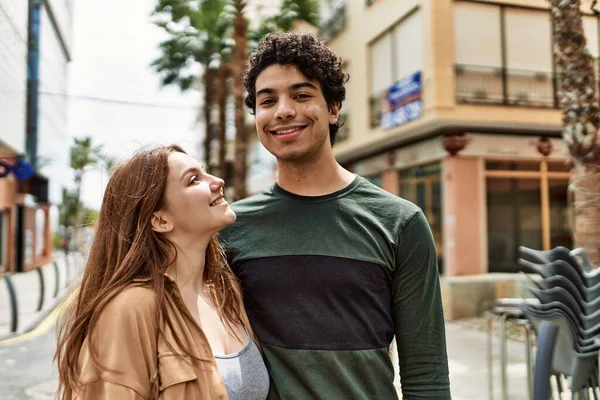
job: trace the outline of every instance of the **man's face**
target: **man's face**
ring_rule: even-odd
[[[258,76],[256,82],[256,127],[259,138],[266,149],[270,152],[280,161],[300,162],[304,161],[309,162],[328,152],[332,152],[329,137],[329,125],[337,122],[339,111],[339,106],[328,107],[324,97],[319,83],[304,76],[295,66],[275,64],[264,69]]]

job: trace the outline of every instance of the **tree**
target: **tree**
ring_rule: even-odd
[[[218,141],[217,171],[212,171],[225,178],[226,127],[225,112],[231,86],[235,110],[235,125],[236,129],[234,177],[234,196],[236,200],[246,196],[246,188],[248,133],[245,123],[244,92],[242,85],[242,78],[249,49],[254,48],[260,38],[270,32],[277,30],[290,30],[295,20],[302,19],[314,24],[318,23],[318,12],[319,6],[317,0],[283,0],[281,11],[278,15],[266,18],[257,30],[249,30],[246,14],[246,0],[159,0],[154,12],[155,24],[166,31],[170,37],[159,44],[163,55],[151,64],[162,75],[162,85],[177,84],[183,90],[189,90],[201,76],[204,89],[204,107],[203,112],[206,125],[206,134],[204,148],[206,166],[210,167],[211,141],[216,137]],[[193,64],[200,64],[202,68],[202,75],[194,75]],[[212,121],[211,116],[214,106],[218,111],[217,121]]]
[[[581,15],[581,0],[550,0],[555,47],[554,49],[560,73],[560,95],[563,112],[563,138],[566,143],[572,160],[573,170],[569,190],[574,196],[574,247],[584,247],[595,265],[600,265],[600,142],[598,132],[600,125],[600,116],[595,87],[595,61],[585,49],[586,44]],[[596,4],[596,0],[590,2],[592,10]]]
[[[279,30],[286,31],[292,29],[294,21],[301,19],[316,25],[318,21],[318,4],[316,0],[283,0],[280,14],[265,19],[259,28],[255,30],[249,30],[246,14],[246,0],[231,0],[230,5],[233,12],[233,34],[234,46],[231,64],[235,110],[235,124],[236,128],[235,147],[234,182],[234,200],[238,200],[247,196],[246,181],[248,163],[247,159],[248,147],[248,130],[245,123],[244,95],[245,93],[242,82],[249,50],[255,47],[260,39],[268,33]]]
[[[216,71],[211,66],[211,62],[219,59],[226,45],[225,39],[229,26],[222,17],[225,5],[225,0],[159,0],[153,14],[155,18],[155,24],[165,30],[169,37],[158,45],[163,54],[151,64],[161,76],[162,85],[178,85],[183,92],[192,88],[194,83],[201,77],[204,90],[204,103],[202,112],[205,124],[204,153],[206,169],[210,168],[210,146],[215,126],[211,122],[211,111],[215,103]],[[200,76],[195,72],[193,66],[200,64],[202,71]]]
[[[231,65],[233,82],[233,90],[235,110],[235,124],[236,128],[235,147],[234,180],[234,201],[245,197],[247,193],[246,189],[248,134],[245,124],[244,91],[242,84],[244,69],[248,54],[248,22],[245,16],[246,0],[233,0],[233,6],[235,9],[233,39],[235,41]]]
[[[112,176],[113,170],[117,167],[119,163],[118,164],[117,158],[105,154],[105,155],[102,156],[103,169],[105,170],[109,177]]]
[[[70,165],[75,174],[75,191],[76,209],[74,222],[77,227],[81,225],[82,219],[81,191],[83,176],[87,169],[98,164],[102,158],[102,145],[93,146],[91,137],[87,136],[80,138],[75,138],[70,150]]]

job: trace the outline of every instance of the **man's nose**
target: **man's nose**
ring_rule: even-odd
[[[290,99],[280,99],[280,100],[277,105],[277,108],[275,114],[275,118],[280,119],[286,119],[293,118],[295,115],[295,110],[292,103]]]

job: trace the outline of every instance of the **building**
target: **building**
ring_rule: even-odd
[[[0,62],[0,158],[1,163],[0,178],[0,264],[3,270],[18,272],[38,267],[50,261],[52,256],[52,230],[56,227],[58,218],[57,206],[61,203],[61,187],[67,174],[69,141],[66,130],[67,64],[70,60],[69,47],[71,1],[49,0],[36,0],[22,1],[0,0],[0,43],[3,49]],[[33,175],[26,173],[30,168]],[[17,165],[23,168],[17,172]]]
[[[551,21],[546,0],[359,0],[332,2],[322,33],[332,49],[344,58],[350,79],[342,112],[346,124],[344,134],[334,148],[340,163],[393,193],[413,201],[422,208],[429,221],[437,247],[447,304],[453,301],[451,285],[459,292],[458,285],[468,282],[469,291],[492,292],[499,297],[516,294],[515,275],[495,274],[517,272],[518,246],[523,245],[538,249],[548,249],[560,245],[571,247],[570,212],[567,203],[567,188],[570,175],[566,149],[561,139],[561,112],[559,108],[559,84],[552,49]],[[589,53],[598,58],[598,18],[589,13],[583,17]],[[481,309],[465,304],[456,316],[479,313]],[[481,283],[474,290],[473,282]]]

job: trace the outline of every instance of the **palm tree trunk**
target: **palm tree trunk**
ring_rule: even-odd
[[[247,55],[247,22],[244,14],[245,4],[244,0],[235,0],[236,14],[234,21],[234,29],[233,38],[235,42],[235,46],[232,59],[232,72],[234,84],[233,91],[234,95],[236,136],[235,142],[234,187],[234,200],[238,200],[246,197],[247,154],[248,140],[247,130],[245,128],[244,91],[242,85],[242,81]]]
[[[224,179],[226,178],[225,160],[227,143],[226,142],[226,102],[227,96],[228,66],[226,63],[222,62],[220,66],[218,74],[217,93],[217,103],[219,112],[218,131],[218,145],[219,143],[218,166],[219,169],[217,175]]]
[[[584,33],[580,8],[581,0],[551,0],[551,8],[556,57],[560,73],[561,92],[559,93],[563,110],[563,137],[569,150],[574,166],[569,189],[573,196],[574,218],[573,230],[575,247],[584,247],[594,265],[600,265],[600,182],[598,129],[600,125],[600,117],[595,87],[596,83],[594,61],[585,50],[586,41]]]
[[[214,101],[214,75],[210,69],[207,66],[204,73],[204,110],[205,131],[204,146],[204,165],[207,172],[210,172],[211,150],[212,128],[211,119],[211,111]]]

